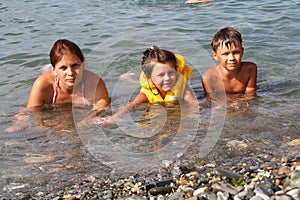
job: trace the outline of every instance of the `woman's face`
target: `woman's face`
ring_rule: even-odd
[[[151,75],[151,80],[156,87],[160,92],[167,92],[171,90],[175,85],[177,81],[178,75],[178,74],[174,66],[173,66],[169,63],[164,63],[166,64],[161,63],[157,63],[153,68]]]
[[[74,87],[76,78],[81,78],[79,74],[80,70],[82,70],[83,66],[83,61],[82,63],[80,59],[76,54],[70,53],[69,54],[65,54],[59,62],[57,62],[54,68],[54,72],[56,76],[57,75],[59,79],[60,87],[64,88],[65,89],[71,89]],[[80,81],[81,80],[77,80],[76,83],[79,83]]]

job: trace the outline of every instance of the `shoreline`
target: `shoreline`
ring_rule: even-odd
[[[68,200],[99,199],[117,199],[122,200],[129,199],[157,199],[161,200],[166,199],[187,199],[191,200],[204,199],[219,199],[223,200],[230,199],[280,199],[300,200],[300,156],[295,154],[287,157],[277,158],[271,155],[265,154],[261,154],[256,156],[244,157],[240,159],[212,160],[200,160],[192,164],[187,160],[182,160],[180,165],[172,164],[164,168],[147,172],[117,177],[102,177],[91,176],[84,180],[69,180],[65,187],[50,192],[45,192],[41,191],[27,195],[25,191],[16,192],[13,196],[9,194],[3,194],[2,199],[48,199],[59,200],[64,199]]]

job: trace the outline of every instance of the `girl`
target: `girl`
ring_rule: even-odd
[[[142,71],[140,75],[140,80],[141,88],[140,92],[136,97],[133,102],[130,102],[125,106],[120,109],[111,117],[106,120],[102,121],[103,119],[100,120],[100,124],[110,123],[114,121],[121,115],[131,109],[142,103],[170,102],[171,101],[186,101],[193,104],[190,105],[198,105],[196,99],[187,84],[192,72],[192,68],[185,64],[185,59],[181,56],[173,53],[167,50],[161,49],[155,46],[153,46],[144,51],[141,66],[142,64]]]
[[[45,73],[39,76],[34,83],[31,92],[28,102],[27,107],[31,108],[48,104],[53,104],[51,105],[60,104],[72,103],[79,104],[92,104],[98,113],[109,105],[109,98],[105,83],[102,79],[92,72],[84,69],[84,65],[85,59],[81,50],[76,44],[68,40],[62,39],[55,42],[50,52],[51,71]],[[96,90],[91,90],[91,88],[96,88]]]
[[[147,102],[151,103],[178,100],[184,100],[188,102],[191,102],[196,100],[187,84],[192,72],[192,68],[186,65],[183,57],[177,54],[173,54],[172,52],[153,46],[146,50],[142,59],[142,71],[140,77],[141,90],[139,95],[135,99],[132,103],[136,105],[142,103]]]

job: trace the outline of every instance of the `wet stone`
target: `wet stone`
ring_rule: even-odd
[[[217,198],[216,194],[207,192],[204,193],[200,195],[200,199],[215,200],[217,200]]]
[[[237,197],[239,199],[245,199],[246,195],[247,197],[248,191],[243,191],[241,192],[240,192],[234,196]]]
[[[285,194],[292,196],[294,199],[298,199],[296,198],[300,199],[300,186],[299,184],[298,189],[297,188],[293,189],[292,189]]]
[[[270,196],[265,193],[265,191],[259,188],[256,188],[254,191],[256,195],[256,196],[260,197],[265,200],[271,199],[270,198]]]
[[[183,190],[183,191],[186,195],[190,197],[191,196],[193,195],[194,189],[190,187],[185,187]]]
[[[153,188],[149,190],[149,194],[153,195],[154,196],[158,195],[159,194],[164,194],[172,192],[172,188],[170,187],[157,187]]]
[[[220,168],[217,168],[215,169],[220,176],[227,176],[225,177],[232,179],[230,178],[234,178],[238,180],[238,179],[242,178],[242,175],[236,173],[229,170],[224,169]]]
[[[229,196],[229,193],[227,192],[217,192],[217,198],[221,200],[228,200]]]
[[[251,200],[264,200],[262,197],[258,196],[254,196],[249,199]]]
[[[279,178],[283,178],[287,176],[291,173],[290,169],[291,168],[287,166],[283,166],[279,168],[277,172],[277,177]]]
[[[76,179],[68,180],[75,184],[61,187],[55,192],[48,193],[40,190],[34,193],[35,197],[27,197],[33,199],[61,199],[72,198],[85,200],[88,199],[116,199],[118,200],[151,199],[155,200],[160,199],[176,200],[191,199],[211,200],[218,199],[222,200],[257,199],[265,199],[276,200],[290,196],[296,200],[299,199],[299,186],[298,182],[300,179],[298,175],[299,169],[300,156],[295,155],[286,157],[282,162],[282,157],[278,158],[267,154],[261,154],[256,157],[256,155],[228,160],[211,160],[203,161],[203,166],[199,167],[191,167],[190,171],[186,170],[173,174],[173,169],[170,164],[169,169],[159,169],[148,174],[139,174],[126,177],[102,178],[98,176],[91,176],[82,180]],[[22,191],[12,184],[6,186],[6,193],[10,189],[15,193],[11,199],[15,198],[20,199],[26,196]],[[174,168],[180,168],[179,161]],[[195,165],[200,166],[198,160]],[[236,178],[236,182],[231,180]]]
[[[244,155],[248,152],[249,148],[248,144],[244,141],[234,140],[232,140],[228,142],[226,146],[227,149],[226,150],[227,154],[231,156],[235,156]]]
[[[208,187],[204,187],[196,189],[193,193],[194,196],[198,196],[203,193],[204,193],[207,188]]]
[[[291,196],[286,194],[280,194],[278,195],[277,195],[271,198],[271,199],[278,200],[293,200],[295,199]]]
[[[168,200],[178,200],[183,198],[184,192],[175,192],[171,194],[168,198]]]
[[[107,190],[107,192],[106,190],[103,196],[103,199],[113,199],[113,195],[111,190]]]
[[[160,187],[170,185],[168,184],[172,183],[172,180],[171,179],[167,179],[167,180],[158,181],[156,182],[150,183],[145,186],[145,190],[148,191],[152,188],[156,187]]]
[[[227,192],[233,195],[236,195],[238,192],[238,190],[234,187],[228,184],[221,184],[217,183],[213,185],[212,186],[215,191],[218,191]]]

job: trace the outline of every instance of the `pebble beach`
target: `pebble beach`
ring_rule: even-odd
[[[21,189],[15,189],[15,195],[13,199],[44,199],[63,200],[106,199],[133,200],[145,199],[158,200],[178,200],[182,199],[195,200],[199,199],[204,200],[225,200],[229,199],[240,200],[244,199],[257,200],[300,200],[300,155],[296,153],[300,145],[298,140],[294,140],[295,148],[295,152],[286,157],[277,158],[277,156],[270,154],[263,154],[246,156],[221,160],[202,159],[195,162],[183,159],[179,162],[171,163],[172,162],[165,163],[165,167],[160,169],[123,176],[117,178],[90,176],[85,179],[68,181],[69,183],[58,190],[48,193],[42,191],[30,194],[27,193]],[[9,199],[13,197],[6,196],[2,196],[2,199]]]

